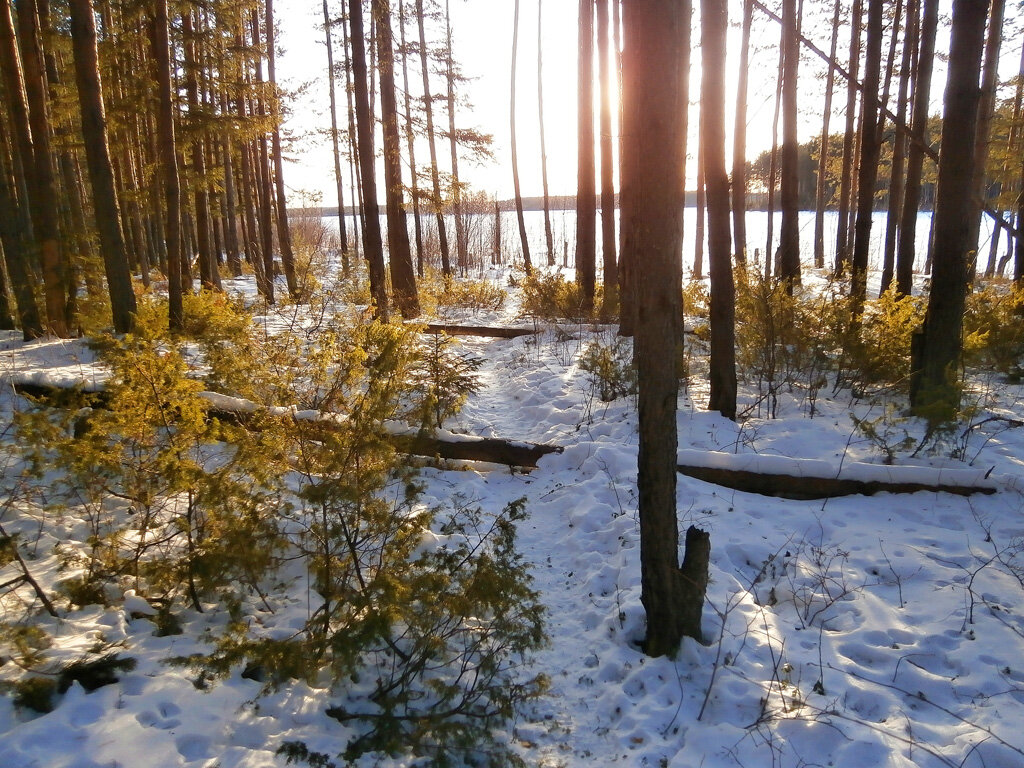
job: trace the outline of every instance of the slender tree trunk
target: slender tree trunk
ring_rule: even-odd
[[[641,600],[647,616],[645,652],[651,656],[674,655],[683,636],[701,639],[701,614],[707,582],[708,534],[693,529],[687,534],[686,555],[681,566],[678,557],[678,524],[676,504],[676,406],[678,393],[677,358],[681,343],[682,216],[685,193],[685,152],[690,4],[673,0],[638,0],[624,5],[625,51],[625,143],[636,145],[627,152],[627,164],[637,164],[625,173],[639,185],[623,185],[623,223],[631,229],[626,241],[643,256],[645,268],[637,273],[637,316],[635,350],[639,384],[639,442],[638,479],[641,555]]]
[[[26,217],[23,213],[13,183],[14,175],[10,168],[8,151],[9,139],[6,133],[6,122],[0,119],[0,244],[17,305],[17,313],[24,341],[28,341],[43,336],[45,332],[36,303],[32,265],[29,250],[25,247],[30,235],[26,230]]]
[[[547,163],[546,136],[544,120],[543,71],[543,4],[542,0],[538,0],[537,75],[539,135],[540,143],[544,225],[547,256],[547,266],[552,268],[555,264],[555,257],[551,221]]]
[[[860,56],[863,9],[863,0],[854,0],[851,24],[851,36],[849,66],[849,78],[847,84],[847,99],[838,213],[835,273],[840,274],[849,268],[851,256],[849,249],[849,228],[851,204],[853,197],[853,178],[856,161],[855,127],[856,123],[857,88]]]
[[[532,274],[532,265],[524,215],[518,168],[518,160],[516,122],[516,87],[519,17],[519,0],[515,0],[514,7],[513,36],[511,62],[510,126],[511,130],[510,143],[515,203],[525,270],[527,275]]]
[[[905,170],[908,135],[905,131],[897,130],[894,135],[894,139],[888,201],[880,294],[889,289],[895,278],[895,257],[898,229],[904,199],[905,181]],[[909,0],[907,9],[908,15],[901,65],[897,99],[898,105],[897,121],[901,125],[906,125],[910,75],[913,65],[914,52],[917,46],[919,32],[920,4],[919,0]]]
[[[728,0],[701,0],[702,58],[701,119],[701,152],[704,162],[704,182],[706,190],[709,238],[710,298],[710,388],[709,409],[718,411],[727,418],[736,419],[737,381],[735,359],[735,292],[731,262],[729,183],[725,160],[725,96],[726,42],[728,26]]]
[[[345,74],[345,88],[347,108],[347,136],[349,173],[354,207],[358,214],[353,217],[353,229],[352,252],[353,256],[359,252],[361,236],[361,224],[363,215],[361,178],[359,172],[358,145],[354,99],[354,88],[351,80],[353,67],[351,65],[347,15],[342,17],[342,67]],[[343,268],[347,273],[348,259],[343,255]]]
[[[868,15],[866,32],[865,69],[862,98],[861,161],[858,179],[858,196],[854,248],[851,266],[851,294],[859,310],[866,297],[866,284],[875,188],[881,144],[878,128],[879,117],[878,96],[880,77],[884,0],[868,0]]]
[[[953,382],[962,352],[963,317],[968,283],[968,267],[971,251],[977,247],[969,242],[972,206],[976,134],[981,94],[978,86],[989,1],[985,0],[954,0],[948,75],[944,97],[942,138],[934,219],[932,283],[919,352],[914,361],[911,388],[911,405],[918,412],[928,416],[932,423],[953,419],[959,404],[959,387]]]
[[[324,26],[327,52],[329,96],[331,123],[331,137],[338,211],[338,217],[343,266],[343,271],[346,275],[349,270],[348,262],[349,246],[346,223],[342,173],[341,166],[335,78],[335,69],[333,55],[332,24],[327,0],[323,0]],[[415,172],[413,176],[415,186]]]
[[[767,197],[767,218],[764,274],[766,279],[772,275],[773,267],[778,272],[777,253],[773,254],[775,201],[777,182],[779,153],[778,132],[782,103],[782,92],[784,84],[785,47],[780,39],[778,70],[771,135],[771,150]]]
[[[814,250],[813,256],[815,269],[823,269],[825,264],[824,243],[825,198],[830,142],[829,130],[831,118],[835,73],[834,63],[837,55],[841,0],[835,0],[833,17],[828,70],[826,81],[821,140],[819,146],[819,158],[816,182],[815,207]]]
[[[698,116],[699,122],[698,135],[697,172],[696,187],[695,246],[692,278],[700,280],[704,275],[704,254],[707,235],[706,230],[706,211],[707,207],[706,198],[706,176],[704,162],[704,154],[702,148],[706,139],[704,135],[703,114],[704,105],[702,100]]]
[[[614,310],[617,303],[617,249],[615,213],[614,165],[612,139],[612,101],[613,97],[609,57],[609,50],[611,39],[608,3],[615,0],[597,0],[597,30],[600,94],[600,155],[602,256],[604,293],[602,307],[602,316],[607,319]]]
[[[447,277],[452,275],[450,250],[443,210],[444,206],[440,185],[433,112],[433,95],[430,87],[427,40],[425,32],[423,0],[416,0],[420,55],[424,94],[424,104],[427,136],[431,165],[431,178],[433,194],[433,205],[438,231],[442,263],[442,273]]]
[[[106,124],[99,70],[96,30],[91,0],[71,0],[69,6],[76,82],[79,99],[86,156],[93,193],[93,203],[111,303],[113,325],[117,333],[126,333],[131,330],[136,304],[121,225],[106,132]]]
[[[913,286],[913,271],[916,247],[916,230],[921,191],[921,181],[927,136],[928,110],[938,19],[938,0],[922,0],[923,4],[920,38],[920,50],[914,89],[910,143],[907,160],[906,183],[902,208],[896,264],[897,293],[901,295],[911,295]]]
[[[418,277],[422,279],[424,272],[424,258],[421,213],[420,208],[419,174],[415,156],[415,133],[412,118],[408,60],[409,54],[405,32],[406,15],[403,0],[398,0],[400,43],[402,65],[404,114],[406,146],[408,154],[410,171],[410,183],[413,211],[414,234],[416,254],[416,269]]]
[[[465,222],[465,214],[462,197],[462,186],[459,175],[458,142],[458,134],[456,127],[455,81],[456,83],[449,4],[446,0],[445,5],[446,33],[446,55],[447,109],[449,124],[449,141],[451,158],[452,200],[454,222],[456,233],[456,248],[460,270],[464,276],[468,266],[468,246]]]
[[[260,236],[266,277],[267,301],[272,305],[275,301],[275,282],[276,272],[273,247],[273,225],[275,202],[271,163],[271,144],[265,129],[260,131],[257,142],[258,156],[255,169],[258,183]],[[265,125],[270,114],[264,94],[266,81],[263,76],[263,60],[261,56],[255,58],[256,112],[261,124]],[[260,13],[254,9],[251,16],[252,39],[255,46],[259,47],[260,35]],[[268,35],[265,44],[268,54],[273,44]]]
[[[156,70],[159,104],[158,125],[160,160],[166,204],[166,220],[165,237],[167,245],[167,266],[169,309],[169,326],[172,331],[180,331],[184,328],[183,291],[181,273],[181,206],[174,127],[174,105],[172,100],[169,28],[167,0],[155,0],[155,8],[152,20],[151,39]]]
[[[990,150],[990,137],[995,108],[996,89],[998,85],[998,67],[1004,20],[1005,0],[991,0],[991,14],[984,54],[984,63],[981,81],[981,92],[975,148],[975,178],[972,185],[973,201],[968,239],[975,253],[968,267],[969,278],[973,279],[976,270],[981,221],[987,201],[987,184],[989,180],[986,172]]]
[[[799,145],[797,129],[797,100],[799,52],[799,21],[796,0],[783,0],[783,33],[784,67],[782,95],[783,130],[780,191],[782,219],[780,230],[779,277],[787,282],[787,290],[792,291],[793,284],[799,284],[801,277],[799,234]]]
[[[746,264],[746,224],[745,220],[747,204],[746,197],[746,149],[749,54],[753,4],[753,0],[743,0],[743,14],[739,69],[737,87],[735,121],[733,139],[732,196],[733,230],[736,262],[740,264]]]
[[[576,248],[576,278],[581,286],[583,295],[583,309],[585,313],[593,310],[596,278],[596,205],[593,82],[594,0],[579,0],[578,43],[578,97],[577,108],[578,130],[577,153]]]
[[[375,173],[375,160],[371,136],[373,129],[373,115],[370,110],[367,66],[361,0],[348,0],[351,46],[351,58],[358,137],[358,147],[363,203],[364,253],[369,265],[371,292],[377,316],[386,321],[388,314],[388,305],[382,235],[380,228],[380,222]]]
[[[280,129],[281,116],[279,103],[280,99],[276,85],[276,40],[274,22],[273,0],[265,0],[265,13],[268,80],[271,89],[270,106],[270,114],[272,122],[271,134],[277,222],[277,233],[283,269],[290,296],[294,299],[298,298],[299,294],[288,216]]]
[[[1022,124],[1022,106],[1024,106],[1024,46],[1022,46],[1012,111],[1011,127],[1007,137],[1005,158],[1003,163],[1001,177],[1013,188],[1012,183],[1009,181],[1015,162],[1019,161],[1020,152],[1016,152],[1024,128]],[[1013,247],[1015,239],[1018,243],[1022,238],[1020,232],[1015,235],[1007,234],[1007,253],[998,263],[998,273],[1000,277],[1004,274],[1005,266],[1013,256]],[[1008,210],[1009,224],[1014,224],[1015,210]],[[1024,185],[1020,185],[1017,189],[1024,190]],[[990,263],[990,270],[997,271]],[[987,271],[985,276],[991,276],[991,272]],[[1019,219],[1016,225],[1020,226]]]
[[[395,302],[403,318],[410,319],[420,315],[420,309],[403,199],[404,192],[400,152],[401,139],[398,124],[398,115],[394,73],[394,53],[389,0],[372,0],[372,8],[376,22],[381,111],[383,128],[384,168],[390,275]]]

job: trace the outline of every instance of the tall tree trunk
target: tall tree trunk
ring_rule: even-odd
[[[510,137],[512,170],[515,202],[524,266],[527,275],[532,274],[532,265],[524,215],[518,168],[518,157],[516,124],[517,120],[516,99],[517,54],[518,50],[519,16],[519,0],[515,0],[514,7],[513,34],[511,64],[510,123],[511,133]]]
[[[121,225],[107,138],[105,114],[99,70],[96,29],[91,0],[71,0],[69,6],[76,82],[82,121],[82,130],[91,185],[93,192],[93,203],[111,303],[113,325],[117,333],[126,333],[131,330],[136,304]]]
[[[347,274],[348,270],[348,262],[349,246],[345,213],[342,170],[341,166],[335,78],[335,69],[333,55],[332,24],[327,0],[323,0],[323,10],[328,66],[328,74],[329,96],[331,123],[331,138],[337,199],[340,241],[343,263],[343,272]]]
[[[186,10],[182,17],[184,44],[185,83],[190,127],[192,132],[191,153],[192,163],[194,212],[198,242],[198,255],[200,278],[203,287],[210,290],[218,288],[220,283],[213,249],[210,212],[206,178],[205,151],[202,133],[203,118],[201,114],[198,83],[198,65],[196,49],[198,35],[195,30],[191,11]]]
[[[237,209],[234,172],[234,164],[229,134],[225,134],[220,147],[223,158],[224,184],[224,224],[225,246],[229,271],[233,277],[241,277],[241,263],[238,236],[237,221]]]
[[[257,184],[260,237],[264,271],[266,278],[266,299],[269,304],[275,303],[275,281],[276,273],[273,248],[273,231],[274,197],[272,181],[270,143],[265,129],[260,129],[257,141],[258,155],[255,159],[255,170]],[[266,90],[264,86],[262,57],[257,55],[255,59],[254,78],[256,88],[255,113],[261,125],[265,125],[269,115],[264,94]],[[260,14],[254,9],[251,16],[252,40],[255,48],[259,49],[260,35]]]
[[[690,3],[673,0],[639,0],[624,4],[625,139],[631,184],[623,186],[623,224],[631,229],[626,242],[644,256],[644,269],[637,272],[637,315],[635,349],[639,386],[639,442],[638,477],[641,559],[641,600],[647,616],[645,652],[652,656],[675,654],[684,635],[701,640],[701,615],[707,582],[707,558],[710,547],[708,534],[690,529],[684,561],[680,566],[676,498],[676,408],[678,393],[677,359],[682,341],[681,261],[685,175],[685,151],[690,14]]]
[[[19,323],[25,342],[40,337],[45,333],[36,302],[34,287],[35,283],[29,250],[25,247],[29,237],[26,225],[26,217],[22,211],[13,182],[14,176],[9,164],[9,139],[6,133],[6,121],[0,120],[0,244],[17,305]]]
[[[602,257],[604,293],[602,307],[602,316],[607,319],[614,310],[617,303],[617,249],[615,213],[614,165],[612,139],[612,103],[613,97],[609,55],[611,36],[608,4],[614,0],[597,0],[597,30],[600,94],[600,154]]]
[[[412,201],[417,275],[422,279],[424,272],[424,255],[421,214],[420,207],[419,172],[415,155],[415,133],[412,116],[408,61],[409,55],[405,32],[406,15],[403,0],[399,0],[398,6],[399,14],[400,47],[402,54],[403,99],[406,146],[408,154],[410,171],[410,186]],[[339,176],[339,193],[340,191],[340,174]]]
[[[361,4],[361,0],[348,0],[351,48],[351,58],[358,137],[358,149],[363,203],[364,253],[369,265],[371,292],[377,316],[385,320],[389,317],[382,235],[380,225],[375,172],[375,161],[372,141],[373,119],[369,102],[369,82]]]
[[[456,233],[456,248],[459,268],[464,276],[468,267],[468,246],[464,215],[465,215],[462,197],[462,187],[459,176],[458,135],[456,128],[455,87],[456,82],[450,13],[448,0],[445,1],[446,39],[446,55],[445,59],[447,88],[447,109],[449,124],[449,140],[451,160],[452,200],[454,222]]]
[[[825,97],[823,112],[821,140],[819,146],[819,158],[816,182],[815,201],[815,220],[813,254],[815,268],[822,269],[825,263],[824,244],[825,197],[830,143],[829,131],[831,118],[835,73],[835,63],[837,55],[841,0],[835,0],[828,69],[826,80]]]
[[[954,418],[959,404],[959,387],[953,382],[962,351],[963,317],[967,290],[970,253],[976,246],[969,242],[975,162],[975,145],[980,99],[979,79],[989,0],[954,0],[948,74],[944,97],[942,138],[934,219],[932,282],[919,353],[914,361],[911,388],[911,406],[934,423]]]
[[[858,75],[860,62],[862,22],[863,12],[863,0],[854,0],[851,22],[851,39],[849,57],[849,78],[847,82],[847,98],[838,212],[835,273],[840,274],[850,267],[851,255],[849,248],[849,229],[851,205],[853,197],[853,176],[856,165],[856,156],[857,150],[855,138]]]
[[[288,216],[280,129],[281,116],[279,103],[280,97],[276,85],[276,40],[274,22],[273,0],[266,0],[265,7],[266,41],[268,78],[271,93],[270,100],[270,114],[272,122],[271,136],[277,221],[277,233],[283,269],[290,296],[294,299],[298,298],[299,294]]]
[[[180,331],[184,328],[183,291],[181,273],[181,206],[174,127],[174,106],[172,98],[169,29],[167,0],[156,0],[152,22],[151,37],[159,101],[158,132],[160,161],[166,205],[166,222],[165,235],[167,251],[167,266],[169,309],[169,326],[172,331]]]
[[[704,162],[703,146],[705,141],[703,119],[703,113],[704,105],[702,100],[698,117],[699,121],[698,134],[698,141],[696,190],[695,245],[692,278],[700,280],[704,275],[704,258],[705,242],[707,237],[706,228],[706,176]]]
[[[889,289],[895,278],[895,255],[899,222],[904,201],[906,156],[908,141],[907,131],[896,130],[894,136],[892,163],[888,196],[888,212],[886,218],[886,226],[880,294]],[[908,16],[901,65],[897,99],[898,106],[897,121],[899,126],[906,125],[910,76],[913,65],[914,53],[918,44],[920,13],[920,0],[909,0],[907,8]]]
[[[920,35],[920,50],[914,85],[910,144],[908,152],[905,190],[901,216],[896,264],[897,293],[901,295],[911,295],[913,286],[913,270],[916,251],[916,230],[921,191],[921,179],[925,154],[931,83],[938,19],[938,0],[923,0],[923,10]]]
[[[868,15],[866,31],[865,68],[862,96],[861,145],[861,160],[858,178],[858,194],[854,248],[851,265],[851,295],[859,309],[866,297],[866,284],[875,187],[882,140],[878,133],[879,110],[878,99],[881,64],[884,0],[868,0]]]
[[[555,263],[555,258],[551,220],[547,162],[546,135],[544,119],[543,70],[543,0],[538,0],[537,66],[538,115],[541,163],[544,226],[547,257],[546,263],[548,267],[553,267]]]
[[[797,100],[799,52],[799,21],[796,0],[783,0],[783,33],[784,67],[782,94],[783,136],[781,156],[780,203],[782,218],[780,230],[780,244],[778,277],[787,282],[787,290],[792,291],[793,285],[800,283],[801,273],[799,237],[799,143],[797,129]]]
[[[376,22],[381,111],[383,132],[384,168],[390,275],[395,302],[403,318],[409,319],[420,315],[420,309],[403,199],[404,194],[400,152],[401,139],[398,124],[398,114],[394,75],[394,53],[389,0],[372,0],[373,14]]]
[[[1022,106],[1024,106],[1024,46],[1022,46],[1012,111],[1011,127],[1007,137],[1005,153],[1001,177],[1013,188],[1009,181],[1016,162],[1019,162],[1020,153],[1016,151],[1024,128],[1022,124]],[[986,272],[986,276],[992,276],[992,272],[998,272],[1000,277],[1004,274],[1005,266],[1013,256],[1014,241],[1019,242],[1023,239],[1020,232],[1015,235],[1007,234],[1007,251],[1005,256],[1000,259],[997,269],[990,264],[990,268]],[[1009,223],[1013,225],[1015,213],[1012,207],[1008,212]],[[1024,190],[1024,185],[1020,185],[1017,189]],[[1022,223],[1018,220],[1018,227]]]
[[[702,34],[701,141],[700,149],[704,162],[704,182],[706,190],[709,238],[710,300],[710,388],[709,409],[718,411],[727,418],[736,419],[737,381],[735,359],[735,292],[731,262],[729,183],[725,160],[725,96],[726,42],[728,26],[728,6],[726,0],[702,0],[700,13]]]
[[[341,19],[342,33],[342,67],[345,74],[345,88],[347,108],[347,133],[349,176],[353,199],[353,206],[359,214],[353,217],[353,232],[352,251],[353,255],[359,253],[360,245],[363,213],[361,176],[358,155],[358,143],[356,123],[356,113],[354,103],[354,88],[352,82],[353,67],[351,65],[347,14]],[[347,270],[348,260],[343,255],[343,269]]]
[[[1004,20],[1005,0],[991,0],[991,13],[984,55],[984,63],[981,81],[981,93],[975,145],[975,176],[972,186],[973,199],[968,240],[975,253],[968,267],[969,277],[972,280],[976,270],[981,221],[987,201],[987,184],[989,180],[986,172],[990,150],[990,136],[995,107],[995,99],[998,82],[998,67]]]
[[[424,105],[428,146],[430,154],[433,197],[433,206],[437,225],[442,263],[442,272],[447,277],[452,275],[450,250],[443,210],[444,207],[440,184],[433,113],[433,95],[430,87],[427,38],[425,32],[423,0],[416,0],[416,4],[419,38],[419,45],[424,94]]]
[[[29,128],[31,132],[31,155],[21,157],[24,167],[35,238],[39,251],[48,330],[57,337],[68,337],[70,330],[66,316],[68,296],[68,266],[60,247],[59,204],[53,170],[54,162],[50,139],[50,128],[36,0],[23,0],[17,4],[18,28]]]
[[[594,303],[596,276],[596,205],[593,82],[594,0],[579,0],[578,39],[577,117],[578,123],[577,158],[576,241],[576,278],[582,289],[584,313],[593,309]]]
[[[746,185],[746,146],[750,40],[753,6],[753,0],[743,0],[743,15],[736,100],[735,119],[733,139],[732,196],[732,210],[735,258],[738,264],[746,264]]]

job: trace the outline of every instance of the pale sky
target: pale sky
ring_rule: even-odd
[[[485,167],[461,164],[461,177],[473,187],[506,199],[512,196],[509,95],[513,12],[513,0],[451,0],[455,56],[471,80],[465,95],[472,104],[460,112],[459,127],[473,127],[494,135],[494,162]],[[305,138],[293,146],[285,174],[293,205],[301,204],[303,191],[321,194],[324,206],[335,205],[332,155],[326,130],[330,125],[322,8],[319,0],[279,0],[277,10],[283,53],[278,62],[279,80],[286,87],[306,86],[285,128]],[[551,194],[574,194],[576,183],[576,26],[578,3],[574,0],[543,0],[544,28],[543,53],[545,121]],[[517,118],[521,184],[524,195],[541,195],[539,135],[537,112],[537,40],[538,0],[521,0],[518,69]],[[770,147],[779,26],[755,12],[752,40],[748,110],[748,157]],[[825,67],[815,55],[804,52],[800,74],[801,142],[820,132]],[[1020,11],[1012,1],[1007,8],[1001,74],[1008,79],[1015,73],[1020,56]],[[804,33],[822,49],[828,51],[831,1],[805,4]],[[730,71],[736,66],[741,14],[739,0],[730,0]],[[939,110],[946,69],[940,55],[933,78],[934,111]],[[697,99],[700,79],[700,49],[694,47],[690,98]],[[730,73],[727,98],[727,119],[730,147],[735,75]],[[697,109],[692,109],[690,155],[696,148]],[[844,60],[849,34],[845,21],[840,34],[840,60]],[[833,106],[840,111],[845,103],[845,89],[837,85]],[[948,28],[940,28],[937,46],[940,51],[948,47]],[[414,96],[420,89],[418,67],[410,75]],[[446,125],[446,112],[434,111],[438,125]],[[833,116],[832,131],[842,131],[842,118]],[[694,44],[699,43],[699,18],[694,16]],[[333,14],[340,11],[342,0],[329,0]],[[448,152],[446,145],[439,150],[443,171]],[[435,92],[442,89],[440,77],[431,80]],[[427,152],[417,149],[417,161],[423,163]],[[696,162],[688,162],[688,174],[692,180]],[[340,60],[340,44],[335,44],[335,60]],[[308,135],[315,130],[325,131],[318,138]],[[339,86],[339,102],[345,94]]]

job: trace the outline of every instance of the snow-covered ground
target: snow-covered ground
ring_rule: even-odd
[[[643,635],[636,493],[636,413],[633,398],[601,403],[578,360],[590,340],[613,341],[614,328],[560,325],[535,336],[509,340],[460,337],[458,344],[486,361],[480,372],[483,387],[447,427],[453,431],[564,445],[529,474],[492,467],[422,471],[426,504],[459,494],[495,511],[525,496],[529,518],[521,523],[519,541],[547,610],[549,645],[536,656],[534,669],[550,676],[550,692],[523,711],[504,736],[530,766],[604,766],[908,768],[912,767],[1017,768],[1024,765],[1024,525],[1020,484],[1024,429],[971,433],[966,452],[972,466],[940,456],[899,457],[900,471],[918,479],[981,477],[996,493],[967,496],[928,492],[792,501],[740,492],[679,476],[679,528],[696,525],[712,534],[711,581],[704,613],[705,643],[686,641],[675,659],[645,657],[637,647]],[[291,739],[333,756],[341,752],[351,733],[325,714],[333,692],[299,683],[259,697],[260,685],[235,672],[226,682],[198,691],[188,670],[166,666],[164,659],[200,651],[203,629],[226,620],[218,611],[184,615],[186,634],[157,638],[140,597],[130,593],[123,604],[75,610],[43,623],[61,650],[84,649],[102,637],[138,663],[117,682],[88,694],[75,683],[46,716],[15,709],[9,696],[0,697],[0,764],[3,768],[130,766],[283,767],[275,750]],[[750,418],[738,424],[706,411],[703,383],[695,380],[679,396],[679,447],[688,461],[711,450],[732,455],[811,460],[815,463],[716,457],[752,469],[866,473],[857,463],[882,464],[882,456],[854,429],[849,413],[869,411],[846,391],[818,398],[813,419],[798,395],[781,399],[777,420]],[[9,335],[0,354],[4,373],[44,381],[92,380],[91,356],[79,342],[41,341],[26,345]],[[1023,388],[1001,383],[991,389],[989,406],[1005,416],[1024,418]],[[513,305],[500,312],[454,318],[477,324],[513,322]],[[384,765],[414,765],[412,757],[395,757]]]

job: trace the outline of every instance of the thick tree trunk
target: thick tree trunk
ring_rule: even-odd
[[[31,156],[22,156],[35,237],[39,252],[48,330],[56,336],[66,337],[71,334],[66,314],[69,291],[69,272],[65,257],[61,250],[58,213],[60,209],[53,170],[54,162],[50,138],[50,129],[37,7],[35,0],[23,0],[17,4],[19,37],[29,129],[31,133]]]
[[[119,333],[127,333],[132,327],[132,317],[136,310],[136,304],[121,225],[106,132],[106,124],[99,69],[96,30],[91,0],[70,0],[71,30],[76,82],[79,100],[86,157],[93,194],[93,203],[110,298],[114,328]]]
[[[578,122],[577,147],[576,249],[576,279],[582,288],[583,311],[588,312],[593,309],[596,286],[596,205],[593,82],[594,0],[579,0],[578,37],[577,118]]]
[[[726,0],[702,0],[700,17],[702,34],[701,141],[700,150],[703,157],[709,233],[710,297],[710,389],[709,410],[718,410],[725,418],[736,419],[737,381],[735,361],[735,292],[731,262],[729,184],[725,160],[725,97],[726,41],[728,26],[728,6]]]
[[[938,19],[938,0],[922,0],[923,6],[920,35],[920,48],[914,86],[910,143],[907,160],[906,179],[900,225],[896,264],[896,277],[897,293],[901,295],[911,295],[913,287],[913,271],[916,254],[916,234],[917,218],[920,202],[922,174],[927,136],[930,94]]]
[[[780,204],[782,215],[781,219],[778,267],[778,277],[786,282],[788,292],[800,282],[801,274],[799,236],[799,144],[797,128],[797,102],[799,51],[799,23],[797,7],[797,0],[783,0],[783,44],[784,66],[782,90],[783,134],[781,157]]]
[[[683,636],[701,638],[700,616],[707,576],[695,555],[708,552],[706,534],[688,535],[687,563],[680,567],[676,494],[676,407],[678,392],[677,359],[682,339],[681,260],[685,171],[685,148],[690,38],[690,4],[673,0],[639,0],[624,5],[625,48],[624,53],[624,144],[633,147],[627,152],[622,199],[622,225],[629,228],[627,244],[644,258],[644,269],[637,272],[635,356],[639,382],[639,441],[638,480],[641,551],[641,600],[647,615],[645,650],[651,656],[674,655]]]
[[[377,43],[383,137],[386,209],[387,219],[390,275],[395,303],[403,318],[409,319],[420,315],[420,309],[403,198],[404,194],[400,150],[401,140],[398,125],[398,114],[394,75],[394,53],[389,0],[373,0],[372,6],[377,28]]]
[[[969,243],[976,137],[980,96],[979,82],[988,0],[954,0],[948,75],[944,98],[942,139],[934,219],[932,281],[919,355],[914,361],[911,388],[911,406],[934,421],[952,418],[959,404],[959,387],[953,382],[962,351],[962,333],[970,254],[976,246]]]
[[[368,76],[361,4],[360,0],[348,0],[349,20],[351,27],[351,59],[358,140],[358,151],[361,176],[364,245],[364,255],[369,265],[371,293],[375,306],[375,315],[386,320],[389,314],[382,237],[380,224],[375,172],[375,160],[372,141],[373,116],[370,110]]]
[[[9,144],[5,122],[0,119],[0,244],[16,302],[19,324],[25,342],[41,337],[45,332],[36,303],[32,265],[29,252],[25,245],[29,234],[26,230],[26,220],[12,183],[14,176],[10,169],[8,149]]]

